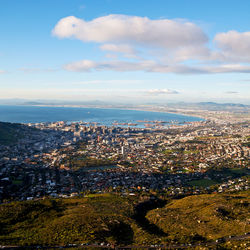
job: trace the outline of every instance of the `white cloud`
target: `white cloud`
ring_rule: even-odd
[[[83,60],[81,61],[80,61],[68,64],[64,66],[64,69],[68,71],[81,72],[87,72],[94,68],[96,68],[98,64],[92,61],[88,60]]]
[[[118,59],[119,56],[116,54],[112,53],[108,53],[104,55],[106,56],[104,57],[115,60]]]
[[[7,72],[4,70],[0,70],[0,74],[3,74]]]
[[[246,62],[250,62],[250,32],[242,32],[242,33],[235,31],[229,31],[225,33],[220,33],[215,36],[214,41],[218,47],[219,48],[221,49],[221,57],[225,60],[237,61]]]
[[[100,17],[90,21],[86,21],[72,16],[66,17],[60,20],[53,29],[52,34],[60,38],[75,38],[85,42],[90,42],[105,43],[109,42],[114,43],[130,43],[171,49],[190,45],[195,46],[206,43],[208,40],[203,30],[193,23],[189,22],[185,22],[166,19],[154,20],[144,17],[121,15],[110,15],[106,16]]]
[[[112,61],[96,62],[87,60],[83,60],[81,61],[75,62],[65,65],[64,68],[65,69],[69,71],[78,72],[87,72],[91,70],[103,71],[104,70],[109,70],[121,72],[128,71],[138,71],[142,70],[143,71],[145,70],[152,71],[153,67],[156,65],[154,61],[143,61],[137,62],[117,61]]]
[[[209,73],[250,73],[250,65],[236,64],[225,64],[216,66],[208,67],[206,67],[203,69]]]
[[[182,62],[190,59],[195,60],[210,60],[212,55],[211,51],[207,48],[204,46],[188,46],[180,48],[179,49],[175,51],[171,59],[177,62]]]
[[[179,92],[175,90],[165,89],[150,89],[152,90],[149,90],[148,89],[147,94],[154,95],[158,95],[173,94],[178,94]]]
[[[63,38],[74,38],[86,42],[91,42],[98,43],[99,48],[103,51],[107,51],[106,60],[99,61],[85,60],[74,62],[64,65],[65,70],[76,72],[89,72],[93,70],[100,71],[116,71],[120,72],[131,71],[140,71],[164,73],[189,74],[201,74],[224,73],[250,73],[250,32],[243,32],[231,31],[224,33],[218,33],[213,40],[218,49],[210,49],[207,43],[209,42],[207,37],[200,27],[193,23],[187,21],[163,19],[154,20],[144,17],[121,15],[108,15],[88,21],[71,16],[63,18],[57,23],[52,32],[56,37]],[[124,59],[123,57],[131,58],[132,60]]]
[[[123,53],[125,57],[132,58],[138,58],[137,53],[138,53],[132,46],[125,44],[104,44],[100,46],[100,49],[104,51],[116,52],[117,53]]]
[[[81,61],[75,62],[65,65],[64,68],[65,70],[75,72],[89,72],[93,70],[100,71],[116,71],[120,72],[133,71],[141,71],[152,72],[165,73],[188,74],[202,74],[223,73],[250,73],[250,65],[234,64],[228,64],[208,66],[190,66],[182,64],[177,64],[171,65],[158,63],[152,60],[148,60],[132,62],[124,61],[106,61],[98,62],[87,60],[83,60]]]
[[[113,44],[105,44],[101,46],[100,45],[101,50],[116,52],[119,52],[128,54],[132,53],[131,54],[135,52],[133,48],[131,46],[124,44],[119,45]]]

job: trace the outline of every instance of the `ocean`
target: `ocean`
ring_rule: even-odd
[[[200,121],[204,120],[201,118],[169,113],[157,112],[146,111],[130,110],[116,109],[94,108],[87,108],[65,107],[50,107],[28,106],[18,106],[0,105],[0,121],[4,122],[21,123],[30,123],[53,122],[57,121],[76,122],[80,121],[89,123],[93,122],[98,123],[102,125],[110,126],[114,123],[137,123],[139,127],[143,127],[143,123],[137,121],[145,121],[146,124],[148,120],[149,121],[161,121],[169,123],[176,122],[179,124],[183,124],[185,122]]]

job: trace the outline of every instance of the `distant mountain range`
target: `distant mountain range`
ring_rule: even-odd
[[[239,110],[245,109],[249,109],[250,107],[250,105],[248,105],[237,103],[223,103],[207,102],[189,103],[181,102],[183,103],[179,103],[167,105],[175,108],[183,108],[187,109],[190,108],[197,109],[214,110],[222,110],[241,109]]]
[[[226,106],[241,107],[250,107],[250,105],[239,104],[235,103],[223,103],[207,102],[201,102],[197,103],[198,105],[209,106]]]
[[[190,108],[195,109],[218,110],[229,110],[233,108],[236,109],[242,109],[246,108],[249,109],[250,105],[243,104],[237,103],[225,103],[207,102],[203,102],[191,103],[187,102],[167,103],[163,104],[154,102],[154,103],[131,104],[120,103],[114,102],[107,102],[99,100],[87,101],[81,101],[59,100],[31,100],[33,101],[22,99],[0,99],[0,105],[15,105],[40,106],[38,105],[53,106],[63,105],[72,106],[93,106],[97,107],[130,108],[135,108],[144,106],[163,106],[173,108],[182,108],[186,109]]]

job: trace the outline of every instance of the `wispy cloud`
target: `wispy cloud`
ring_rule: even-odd
[[[4,70],[0,70],[0,74],[5,74],[7,72]]]
[[[169,65],[165,64],[161,64],[156,62],[152,60],[148,60],[132,62],[118,60],[114,61],[107,61],[99,62],[87,60],[83,60],[64,65],[64,69],[68,71],[77,72],[89,72],[93,70],[100,71],[116,71],[120,72],[133,71],[141,71],[163,73],[190,74],[203,74],[226,73],[232,72],[239,73],[250,73],[250,65],[230,64],[221,65],[215,66],[190,66],[182,64]]]
[[[145,92],[150,95],[162,95],[175,94],[179,94],[179,92],[175,90],[165,89],[152,89]]]
[[[22,67],[24,68],[19,68],[18,70],[28,74],[30,73],[34,73],[47,72],[53,72],[58,71],[58,69],[54,69],[50,68],[46,69],[38,68],[26,68]]]
[[[240,92],[234,91],[227,91],[224,93],[229,94],[238,94]]]

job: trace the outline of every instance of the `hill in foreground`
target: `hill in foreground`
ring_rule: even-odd
[[[96,195],[92,195],[88,197],[67,199],[48,199],[36,201],[14,202],[0,205],[0,245],[16,245],[20,246],[27,245],[58,246],[58,245],[103,243],[104,244],[146,246],[154,244],[161,244],[165,245],[172,244],[190,244],[194,246],[198,242],[204,243],[215,242],[219,238],[231,235],[243,235],[250,230],[247,219],[249,218],[248,197],[247,193],[239,193],[241,194],[225,195],[217,194],[192,196],[177,200],[173,200],[162,208],[154,209],[148,212],[140,211],[146,214],[145,221],[136,219],[134,205],[138,202],[136,198],[118,196],[110,194]],[[247,240],[239,241],[239,246]]]
[[[29,127],[22,124],[17,123],[1,122],[0,123],[0,145],[4,145],[6,146],[14,144],[18,142],[20,138],[28,137],[30,134],[35,132],[38,131],[34,128]]]
[[[11,144],[17,142],[17,139],[20,134],[20,131],[22,127],[22,125],[18,124],[7,123],[5,122],[0,122],[0,144],[5,145]]]
[[[187,238],[187,241],[192,236],[202,239],[211,240],[215,240],[219,238],[231,235],[239,235],[243,234],[250,229],[249,224],[249,206],[247,193],[238,195],[227,195],[229,194],[221,195],[217,194],[189,196],[179,200],[174,200],[162,208],[150,211],[147,215],[147,219],[152,223],[156,224],[161,230],[175,238]]]
[[[2,204],[0,207],[0,245],[63,245],[75,243],[90,242],[107,242],[119,244],[123,244],[132,243],[133,237],[129,219],[132,212],[132,206],[124,199],[117,196],[107,195],[95,195],[94,197],[71,199],[61,199],[54,200],[48,199],[36,201],[14,202],[7,204]]]

